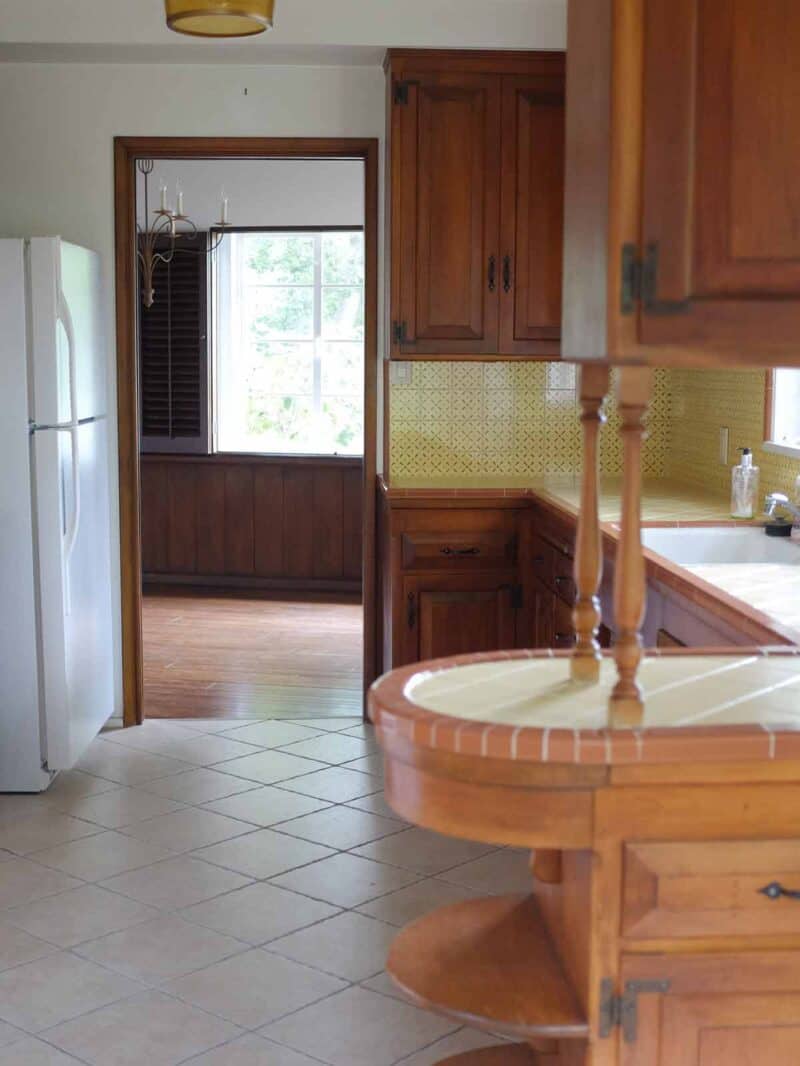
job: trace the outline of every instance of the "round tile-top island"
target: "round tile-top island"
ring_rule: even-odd
[[[493,653],[422,663],[392,672],[375,683],[370,693],[370,714],[384,755],[386,800],[403,818],[433,831],[487,843],[532,849],[531,892],[467,900],[424,917],[402,931],[393,944],[387,969],[414,1003],[510,1041],[445,1060],[455,1066],[526,1063],[556,1066],[673,1066],[706,1061],[656,1050],[662,1044],[676,1054],[659,1021],[681,990],[721,980],[733,998],[760,995],[775,957],[749,955],[744,967],[736,952],[781,950],[784,967],[757,1023],[765,1040],[780,995],[794,994],[800,1019],[800,906],[791,894],[800,887],[800,659],[796,649],[647,655],[639,672],[646,711],[636,728],[610,728],[608,706],[615,679],[614,662],[604,659],[596,683],[571,681],[568,656],[545,652]],[[633,1017],[638,1018],[637,1041],[656,1041],[644,1057],[631,1057]],[[800,1028],[792,1038],[800,1062]]]

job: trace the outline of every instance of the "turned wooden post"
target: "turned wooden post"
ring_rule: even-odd
[[[652,393],[653,373],[651,368],[627,367],[619,371],[618,401],[623,445],[623,483],[621,525],[616,561],[614,597],[616,640],[614,652],[619,677],[611,696],[611,725],[636,725],[642,722],[644,706],[637,674],[643,653],[640,631],[646,603],[645,572],[641,540],[641,454],[644,431],[643,422]]]
[[[597,637],[601,616],[598,592],[602,574],[603,556],[599,517],[599,433],[605,418],[602,407],[609,385],[609,367],[599,366],[583,366],[580,371],[580,400],[583,449],[581,492],[577,528],[574,574],[577,593],[573,616],[576,633],[576,644],[571,664],[571,677],[577,681],[598,681],[602,654]]]

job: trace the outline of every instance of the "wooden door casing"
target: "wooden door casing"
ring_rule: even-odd
[[[668,992],[639,994],[635,1040],[620,1040],[620,1066],[760,1066],[768,1062],[787,1066],[800,1060],[800,956],[794,952],[732,956],[643,956],[623,959],[622,982],[643,978],[669,982]]]
[[[441,575],[405,578],[402,583],[403,635],[403,662],[396,665],[471,652],[488,651],[514,647],[516,639],[516,611],[512,604],[514,574],[491,575]]]
[[[556,356],[560,351],[563,241],[565,100],[563,76],[555,74],[547,76],[507,76],[503,77],[502,192],[499,286],[500,313],[498,350],[504,354]]]
[[[400,270],[400,301],[396,320],[404,326],[404,338],[399,343],[401,351],[411,350],[415,354],[451,351],[470,355],[496,351],[497,325],[496,273],[493,288],[489,274],[492,258],[497,272],[500,184],[500,83],[493,75],[461,73],[410,73],[404,78],[408,102],[394,102],[398,131],[393,143],[402,154],[399,188],[393,192],[399,199],[399,256],[395,268]]]

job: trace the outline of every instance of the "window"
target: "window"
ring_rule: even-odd
[[[225,237],[217,253],[216,292],[216,341],[217,451],[287,454],[363,455],[364,301],[364,246],[362,230],[326,230],[317,232],[260,231],[231,233]]]
[[[768,372],[767,379],[765,430],[765,450],[800,458],[800,369],[776,369]]]

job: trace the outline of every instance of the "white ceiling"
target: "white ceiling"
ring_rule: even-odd
[[[271,32],[248,40],[211,42],[179,36],[166,28],[162,0],[0,0],[0,59],[107,61],[169,61],[206,62],[375,63],[384,47],[564,48],[567,0],[277,0],[275,26]]]

